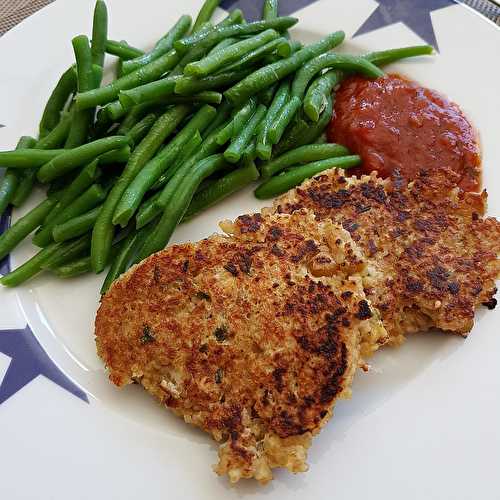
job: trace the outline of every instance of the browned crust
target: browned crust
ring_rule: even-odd
[[[431,173],[422,172],[415,182],[408,184],[396,175],[392,179],[382,180],[374,173],[369,176],[345,178],[341,171],[332,170],[316,177],[277,199],[274,204],[274,210],[279,213],[290,213],[303,208],[312,210],[319,221],[330,219],[346,228],[363,251],[369,271],[365,284],[367,296],[380,312],[385,326],[395,343],[399,342],[405,334],[434,327],[466,336],[472,328],[475,310],[481,303],[494,306],[495,283],[500,271],[498,256],[500,252],[500,224],[496,219],[483,217],[486,203],[486,194],[465,193],[455,187],[456,175],[446,170]]]
[[[296,471],[305,469],[303,459],[290,459],[305,452],[305,444],[330,416],[335,399],[349,394],[349,386],[359,361],[359,346],[365,332],[376,332],[375,340],[384,337],[385,332],[373,314],[360,285],[351,275],[363,266],[347,232],[328,223],[318,225],[312,215],[300,213],[292,216],[242,217],[231,229],[249,237],[238,240],[233,237],[215,236],[197,243],[173,246],[148,258],[115,283],[102,301],[96,319],[96,339],[98,352],[108,368],[112,382],[120,386],[138,381],[161,402],[226,444],[218,471],[265,480],[270,478],[266,470],[276,466],[286,466]],[[336,262],[336,277],[318,278],[308,270],[320,256]],[[290,439],[304,438],[300,454]],[[296,450],[276,459],[280,447]],[[329,241],[337,241],[335,257],[329,249]],[[269,445],[275,450],[266,455],[265,447]]]

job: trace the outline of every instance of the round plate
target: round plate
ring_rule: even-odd
[[[500,310],[478,312],[475,328],[467,340],[438,333],[412,336],[400,349],[384,349],[373,358],[371,372],[356,374],[352,400],[338,403],[333,420],[314,441],[309,456],[310,472],[296,476],[278,470],[272,483],[264,488],[252,481],[243,481],[234,488],[211,472],[210,465],[217,461],[216,448],[206,435],[186,425],[154,403],[145,392],[134,386],[120,391],[110,385],[94,347],[93,324],[103,276],[90,276],[64,281],[42,276],[16,290],[0,290],[0,329],[28,326],[49,359],[87,395],[88,406],[76,387],[64,392],[56,376],[38,377],[31,364],[19,369],[15,349],[0,341],[0,378],[10,369],[18,387],[0,408],[4,428],[10,430],[2,441],[2,455],[10,473],[1,475],[0,494],[4,498],[107,498],[233,498],[247,493],[256,497],[319,498],[329,495],[347,500],[369,496],[375,499],[467,498],[498,499],[500,451],[500,369],[498,363]],[[356,53],[436,40],[440,53],[435,57],[403,62],[390,68],[442,92],[459,104],[479,130],[483,150],[484,184],[490,195],[489,214],[500,216],[500,149],[497,144],[500,107],[498,98],[500,30],[472,10],[445,0],[418,2],[389,0],[338,2],[327,0],[282,0],[283,7],[301,19],[292,36],[309,43],[337,29],[345,29],[348,40],[341,50]],[[43,106],[60,73],[72,63],[71,37],[90,31],[93,1],[59,0],[30,18],[0,39],[0,124],[0,149],[12,149],[21,134],[35,134]],[[134,46],[149,47],[182,13],[196,14],[201,1],[108,0],[111,39],[125,39]],[[195,241],[218,230],[218,221],[262,208],[248,189],[177,229],[172,242]],[[35,251],[28,240],[15,251],[11,259],[13,268],[26,260]],[[240,0],[235,6],[254,8],[255,1]],[[14,220],[27,210],[14,212]]]

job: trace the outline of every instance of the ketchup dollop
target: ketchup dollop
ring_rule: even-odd
[[[456,172],[460,177],[459,186],[466,191],[478,191],[481,185],[481,162],[480,151],[475,130],[457,105],[436,92],[398,75],[390,74],[375,80],[370,80],[355,76],[345,80],[337,92],[333,118],[328,130],[328,140],[347,146],[352,152],[361,156],[363,163],[356,173],[368,173],[376,169],[381,177],[388,177],[396,168],[405,179],[413,179],[419,171],[424,170],[430,173],[434,170],[446,167]]]

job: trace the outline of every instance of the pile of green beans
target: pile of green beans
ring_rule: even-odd
[[[362,161],[341,145],[319,143],[332,116],[335,91],[346,75],[359,74],[369,79],[384,76],[380,67],[404,58],[432,54],[433,48],[425,45],[352,55],[332,51],[344,41],[345,33],[339,30],[306,47],[292,39],[288,30],[296,25],[299,19],[279,16],[279,0],[264,0],[261,20],[246,22],[240,9],[235,9],[216,25],[211,19],[221,0],[205,0],[193,23],[190,15],[184,15],[147,51],[108,37],[108,12],[104,0],[96,0],[90,37],[81,33],[71,41],[75,59],[58,79],[44,109],[38,128],[39,138],[21,137],[15,150],[0,152],[0,168],[6,168],[0,183],[0,217],[10,206],[21,207],[33,192],[45,190],[47,194],[0,236],[0,260],[33,233],[32,242],[42,248],[32,259],[0,279],[3,286],[16,286],[44,271],[66,279],[92,272],[97,273],[109,269],[102,288],[103,294],[129,266],[165,247],[177,226],[262,178],[254,194],[258,199],[275,196],[328,168],[352,168]],[[118,75],[104,86],[101,82],[109,55],[118,60]]]

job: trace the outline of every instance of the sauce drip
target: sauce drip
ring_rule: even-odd
[[[413,179],[420,170],[432,171],[444,167],[450,168],[460,176],[459,186],[466,191],[479,191],[481,184],[481,157],[475,131],[458,106],[436,92],[398,75],[391,74],[373,81],[354,76],[345,80],[336,94],[334,114],[328,132],[329,141],[346,145],[352,152],[361,156],[363,163],[356,173],[368,173],[376,169],[382,177],[388,177],[397,168],[405,179]]]

